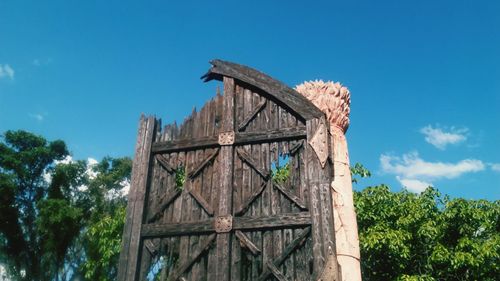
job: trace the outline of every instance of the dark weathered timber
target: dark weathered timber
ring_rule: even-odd
[[[240,230],[236,230],[235,232],[235,236],[238,238],[241,243],[242,247],[243,247],[249,250],[254,256],[260,254],[261,252],[261,250]]]
[[[138,261],[140,257],[141,247],[141,228],[148,185],[149,171],[151,160],[151,145],[155,137],[157,122],[153,116],[146,119],[143,115],[140,120],[138,137],[132,172],[131,187],[129,194],[126,219],[122,241],[122,250],[120,256],[118,275],[118,280],[135,280],[138,274]]]
[[[231,240],[231,257],[230,280],[241,280],[242,268],[242,242],[237,239],[233,236]],[[233,206],[240,206],[242,199],[242,171],[244,163],[239,158],[233,156],[233,186],[232,188]],[[234,95],[235,103],[235,118],[234,120],[235,124],[241,124],[244,118],[243,111],[244,103],[244,97],[243,93],[244,89],[240,86],[236,84],[235,87],[235,97]]]
[[[159,240],[158,242],[156,239],[148,239],[144,241],[144,244],[151,255],[153,256],[157,254],[160,246]]]
[[[193,188],[188,188],[188,191],[189,193],[197,202],[205,211],[205,212],[211,216],[214,214],[214,211],[212,207],[198,192]]]
[[[193,263],[197,261],[200,256],[210,248],[214,241],[216,236],[215,234],[211,234],[206,240],[200,248],[191,255],[190,259],[187,260],[176,269],[170,276],[171,280],[178,280],[181,275],[184,274],[187,269],[193,265]]]
[[[147,224],[142,225],[142,237],[147,238],[172,236],[201,234],[214,232],[213,219],[208,219],[203,221],[182,222],[176,223],[169,223]]]
[[[239,147],[235,149],[237,153],[240,158],[247,163],[265,180],[269,179],[271,173],[269,169],[264,169],[260,167],[259,166],[250,154],[249,154],[243,149]]]
[[[289,140],[305,138],[307,134],[304,126],[298,126],[293,128],[273,129],[264,129],[257,132],[244,132],[236,133],[235,138],[235,145],[251,144],[264,143],[276,142],[284,140]]]
[[[300,213],[296,213],[275,215],[251,217],[247,216],[241,217],[233,217],[233,229],[238,230],[254,231],[255,230],[270,230],[278,228],[291,228],[296,227],[307,226],[311,225],[311,217],[308,212],[302,212]]]
[[[216,157],[219,152],[220,149],[218,148],[216,149],[215,149],[213,153],[209,155],[206,159],[199,164],[197,166],[194,170],[188,173],[188,177],[191,179],[194,179],[203,169],[207,164],[211,163],[214,158]]]
[[[323,113],[303,96],[301,94],[282,83],[263,73],[254,69],[238,64],[215,59],[210,62],[213,66],[202,78],[203,78],[207,81],[214,79],[221,80],[226,77],[232,77],[244,82],[261,90],[270,95],[281,103],[280,105],[289,108],[305,120],[322,117]]]
[[[160,201],[160,202],[156,208],[152,211],[152,215],[151,216],[148,220],[150,223],[157,220],[163,213],[163,212],[177,197],[177,196],[181,194],[182,190],[177,188],[173,188],[170,192],[165,194]]]
[[[231,215],[232,199],[233,165],[233,146],[222,146],[220,154],[220,189],[219,206],[217,215],[222,216]],[[234,131],[234,106],[235,84],[233,78],[225,77],[223,78],[224,90],[223,100],[222,123],[221,130],[225,132],[230,131]],[[218,266],[216,272],[216,280],[223,281],[229,280],[230,258],[229,252],[230,246],[230,233],[219,233],[217,236],[217,244],[216,249],[218,260]]]
[[[297,142],[291,147],[290,146],[289,152],[291,156],[292,154],[292,156],[296,154],[303,145],[304,144],[304,140],[301,140]]]
[[[332,175],[331,161],[323,169],[308,142],[321,122],[325,122],[324,115],[308,119],[293,110],[291,105],[260,88],[242,80],[221,76],[224,83],[224,96],[218,94],[198,111],[194,109],[179,127],[174,123],[169,125],[159,134],[159,125],[156,125],[155,134],[149,147],[151,156],[147,165],[151,171],[143,176],[148,183],[143,204],[144,215],[140,221],[139,253],[135,263],[138,269],[133,280],[145,280],[152,261],[160,255],[176,261],[176,265],[162,268],[160,279],[223,281],[230,280],[258,280],[262,276],[277,280],[316,280],[326,261],[326,249],[334,249],[332,209],[324,208],[332,204],[329,186]],[[290,158],[290,178],[277,186],[270,179],[272,163],[281,164],[283,155]],[[216,216],[233,215],[232,230],[226,233],[215,233],[214,220]],[[218,145],[218,134],[236,130],[234,144],[222,146]],[[178,167],[185,167],[187,180],[181,192],[176,186],[176,174]],[[203,250],[208,235],[213,235],[212,246]],[[176,272],[181,267],[186,267],[182,272]]]
[[[313,223],[312,231],[313,253],[314,257],[313,262],[313,271],[316,276],[320,272],[321,272],[326,261],[325,258],[326,254],[323,247],[323,241],[328,239],[328,237],[323,237],[322,226],[322,212],[320,202],[319,172],[322,168],[317,156],[311,145],[309,143],[306,147],[306,151],[307,181],[308,189],[310,193],[310,201],[309,205]],[[319,119],[308,120],[306,124],[308,132],[308,136],[314,136],[319,124]]]
[[[281,255],[272,261],[273,264],[278,267],[289,257],[289,255],[304,243],[312,228],[308,227],[306,229],[302,230],[298,237],[294,239],[291,243],[286,246]],[[263,272],[259,277],[258,281],[263,281],[267,279],[271,273],[271,271],[267,268],[265,268]]]
[[[296,204],[299,208],[303,210],[307,210],[307,208],[304,202],[300,198],[295,195],[287,188],[286,188],[275,182],[273,182],[273,186],[277,189],[289,199]]]
[[[235,214],[237,215],[241,215],[245,213],[253,202],[263,191],[266,187],[267,186],[267,182],[268,181],[264,182],[260,185],[260,188],[254,190],[252,194],[248,198],[244,198],[240,206],[236,206],[237,209],[236,210]]]
[[[159,154],[155,155],[156,160],[160,163],[160,164],[167,172],[171,174],[175,174],[176,170],[176,169],[171,166],[170,165],[165,157],[166,156],[160,155],[162,154]]]
[[[262,97],[262,101],[255,107],[253,111],[248,114],[239,125],[238,127],[238,131],[243,131],[246,127],[257,115],[266,105],[267,103],[267,99],[263,98]]]
[[[152,149],[153,153],[168,153],[178,151],[183,151],[200,149],[204,148],[217,147],[218,145],[218,136],[208,136],[206,137],[195,138],[189,139],[185,139],[169,141],[163,141],[154,143]]]
[[[234,144],[237,145],[253,144],[267,142],[275,142],[285,140],[289,140],[305,138],[307,134],[305,126],[298,126],[289,128],[279,129],[264,130],[256,132],[243,132],[235,133],[235,140]],[[183,151],[219,147],[218,136],[209,136],[207,137],[203,137],[186,140],[160,141],[153,144],[152,153],[169,153],[179,151]]]
[[[288,281],[288,280],[285,276],[272,262],[269,261],[265,263],[267,267],[275,278],[279,281]]]

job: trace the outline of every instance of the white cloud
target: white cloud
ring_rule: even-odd
[[[47,65],[52,63],[52,58],[48,57],[49,58],[38,58],[34,59],[32,63],[33,65],[38,67],[41,66]]]
[[[428,187],[433,185],[432,183],[420,180],[414,179],[400,178],[402,177],[396,176],[397,180],[401,183],[401,185],[405,187],[410,191],[414,192],[419,193],[423,191]]]
[[[482,171],[486,168],[482,161],[474,159],[468,159],[462,160],[456,163],[431,162],[427,162],[420,158],[417,152],[414,152],[405,154],[401,157],[398,157],[381,154],[380,161],[384,172],[401,175],[407,178],[425,177],[430,178],[446,178],[450,179],[455,178],[465,173]]]
[[[98,164],[98,161],[96,159],[92,158],[89,157],[87,160],[87,167],[86,172],[87,176],[91,179],[95,179],[97,175],[97,172],[94,171],[94,167]]]
[[[428,186],[433,186],[432,181],[440,179],[453,179],[467,173],[478,172],[485,169],[485,165],[482,161],[474,159],[465,159],[456,163],[434,162],[428,162],[420,158],[417,152],[411,152],[400,157],[382,154],[380,157],[380,161],[383,172],[396,175],[396,177],[401,184],[412,191],[420,191],[424,189]]]
[[[457,144],[466,140],[467,138],[466,134],[468,130],[467,128],[458,129],[451,127],[448,132],[443,131],[443,129],[439,128],[434,128],[430,125],[422,128],[420,132],[425,135],[425,140],[437,148],[443,150],[445,149],[447,145],[452,144]]]
[[[493,171],[500,172],[500,163],[491,163],[489,164],[491,168]]]
[[[68,155],[63,159],[61,160],[55,160],[54,163],[55,165],[60,164],[69,164],[74,162],[72,156]]]
[[[30,117],[33,118],[39,122],[42,122],[44,119],[45,118],[43,114],[35,113],[37,114],[29,114]]]
[[[11,80],[14,79],[15,72],[11,67],[9,64],[3,64],[5,65],[0,64],[0,79],[3,78],[10,78]]]

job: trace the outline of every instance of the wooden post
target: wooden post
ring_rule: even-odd
[[[329,258],[336,256],[335,239],[333,232],[332,207],[330,186],[331,174],[331,166],[327,163],[321,163],[321,159],[328,155],[329,142],[325,118],[321,117],[306,121],[308,140],[308,144],[305,151],[305,155],[307,164],[306,179],[309,190],[310,209],[312,220],[312,229],[313,251],[313,272],[317,278],[324,270]],[[336,260],[333,266],[332,272],[339,273]],[[333,280],[338,281],[338,276],[328,276]],[[319,138],[317,135],[320,130],[324,130]],[[316,142],[312,140],[316,137]]]
[[[219,202],[219,206],[217,216],[224,216],[231,215],[232,211],[232,188],[233,182],[232,178],[233,174],[233,145],[222,145],[220,153],[220,179]],[[216,280],[221,281],[229,280],[230,258],[230,233],[218,233],[216,243],[216,250],[218,261],[216,272]],[[222,121],[221,132],[234,132],[234,97],[235,87],[233,78],[225,77],[223,79],[224,87]]]
[[[120,254],[119,265],[117,280],[122,281],[135,281],[138,275],[138,268],[142,245],[141,240],[141,227],[144,215],[145,200],[147,192],[150,166],[151,146],[156,133],[156,128],[157,122],[155,117],[146,117],[142,114],[139,124],[139,131],[137,140],[132,172],[131,185],[129,193],[125,224],[122,239],[122,249]]]

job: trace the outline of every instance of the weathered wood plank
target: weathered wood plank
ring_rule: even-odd
[[[267,267],[275,278],[279,281],[288,281],[288,280],[285,276],[272,262],[268,261],[266,264]]]
[[[245,150],[240,147],[237,147],[236,150],[238,156],[244,161],[248,164],[265,180],[269,179],[269,178],[271,174],[270,169],[262,168],[261,165],[256,162],[251,155],[246,152]]]
[[[241,243],[242,247],[243,247],[249,250],[254,256],[260,254],[261,252],[261,250],[240,230],[236,230],[235,232],[235,236],[238,238]]]
[[[221,149],[217,148],[208,156],[207,156],[205,160],[204,160],[193,169],[195,170],[190,171],[187,176],[189,177],[187,178],[193,179],[204,169],[207,164],[211,163],[214,158],[216,157],[219,152],[219,150]]]
[[[287,188],[286,188],[275,182],[273,182],[273,186],[277,189],[294,203],[301,209],[303,210],[307,210],[307,208],[304,202],[300,198],[293,194],[294,193]]]
[[[315,151],[310,144],[307,144],[305,152],[307,172],[307,184],[310,198],[309,208],[313,222],[312,227],[312,234],[313,266],[313,270],[315,277],[321,271],[325,263],[325,254],[323,246],[324,237],[322,235],[322,212],[320,202],[319,169],[320,171],[322,168]],[[308,133],[308,137],[312,137],[317,130],[319,119],[308,120],[306,124]]]
[[[304,144],[304,140],[300,140],[298,141],[294,144],[291,146],[289,152],[291,156],[295,155]]]
[[[214,211],[211,205],[200,195],[198,191],[196,191],[194,187],[189,187],[187,191],[196,201],[203,209],[205,212],[211,216],[214,214]]]
[[[244,200],[241,204],[241,205],[236,207],[236,211],[235,214],[238,215],[242,215],[247,212],[247,211],[256,198],[261,194],[267,185],[267,181],[263,182],[262,183],[259,189],[254,190],[250,197],[244,199]]]
[[[291,127],[278,130],[276,129],[272,129],[259,131],[243,132],[235,133],[235,139],[234,144],[237,145],[253,144],[267,142],[275,142],[285,140],[301,139],[306,137],[306,128],[302,125],[297,127]],[[206,137],[201,137],[197,138],[168,141],[161,141],[154,143],[152,149],[153,153],[168,153],[178,151],[183,151],[217,147],[219,146],[218,141],[218,136],[208,136]]]
[[[239,125],[238,127],[238,131],[243,131],[246,127],[257,115],[266,105],[267,103],[267,99],[263,98],[262,98],[261,102],[253,109],[253,111],[246,115],[246,116],[243,120]]]
[[[301,117],[306,120],[314,118],[320,117],[324,114],[303,96],[294,90],[284,84],[261,72],[245,66],[221,60],[212,60],[211,63],[213,66],[206,75],[202,77],[207,81],[214,79],[220,80],[222,75],[223,78],[232,77],[249,84],[250,87],[255,87],[263,91],[272,96]]]
[[[155,158],[166,171],[171,174],[175,174],[176,170],[175,168],[170,165],[168,159],[164,158],[166,157],[160,154],[156,154],[155,157]]]
[[[233,217],[233,229],[238,230],[254,231],[259,230],[271,230],[276,228],[295,227],[307,226],[311,225],[311,215],[307,212],[302,212],[300,213],[295,213],[274,215],[264,216],[255,216]]]
[[[151,165],[151,145],[155,137],[157,123],[155,117],[150,117],[146,118],[142,115],[139,125],[139,131],[133,167],[131,185],[131,190],[129,194],[126,219],[123,235],[122,250],[120,256],[119,268],[117,277],[118,281],[127,280],[133,281],[138,276],[138,262],[142,245],[140,232],[143,218],[144,210],[145,197],[147,193],[149,169]]]
[[[281,255],[272,261],[273,264],[277,267],[279,267],[289,256],[289,255],[304,243],[312,228],[308,227],[306,229],[302,230],[298,237],[293,240],[290,244],[286,246]],[[260,275],[258,279],[259,281],[263,281],[267,279],[271,273],[270,268],[266,267],[261,275]]]
[[[211,234],[206,240],[200,248],[191,255],[189,259],[188,259],[184,262],[169,276],[171,280],[178,280],[185,271],[195,263],[201,255],[205,252],[211,247],[216,236],[215,234]]]
[[[164,210],[181,194],[182,190],[178,189],[179,188],[174,187],[167,193],[160,200],[158,206],[154,208],[152,212],[151,213],[152,215],[146,220],[150,223],[154,221],[155,221],[162,216]]]
[[[231,214],[232,200],[233,167],[233,146],[222,146],[220,153],[220,191],[218,215],[223,216]],[[230,256],[229,257],[230,247],[230,233],[219,233],[217,236],[217,244],[216,249],[218,260],[218,265],[216,271],[216,278],[220,281],[225,281],[229,280]],[[226,77],[223,78],[224,86],[223,107],[222,122],[221,131],[234,131],[234,94],[235,88],[234,79]]]

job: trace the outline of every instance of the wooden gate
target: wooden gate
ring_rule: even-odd
[[[324,114],[296,91],[260,72],[238,64],[216,60],[211,62],[213,66],[203,78],[207,81],[215,79],[223,82],[223,95],[218,94],[198,112],[194,111],[179,127],[174,123],[160,129],[160,121],[152,117],[141,117],[119,267],[118,280],[321,280],[339,280],[335,252],[330,184],[333,174],[328,145],[329,136]]]

